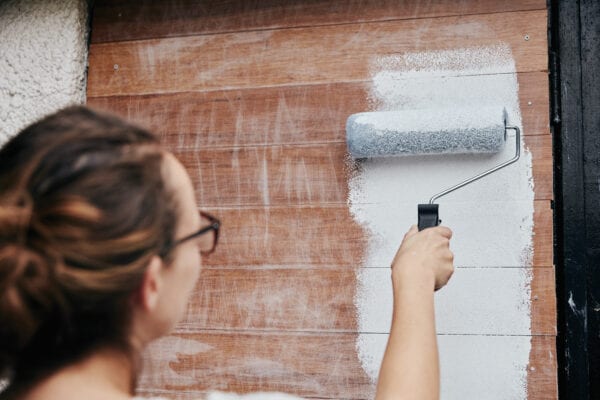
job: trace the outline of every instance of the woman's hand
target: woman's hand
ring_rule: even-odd
[[[431,282],[432,290],[437,290],[446,285],[453,273],[454,269],[453,262],[454,256],[449,247],[452,232],[449,228],[441,226],[426,229],[419,232],[415,224],[405,235],[402,243],[392,263],[392,275],[395,291],[403,283]]]

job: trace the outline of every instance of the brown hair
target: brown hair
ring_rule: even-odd
[[[153,255],[163,255],[173,241],[177,212],[173,196],[165,185],[162,170],[164,154],[155,135],[112,116],[101,114],[84,107],[76,106],[62,110],[24,129],[0,150],[0,374],[9,374],[14,382],[27,382],[83,356],[101,346],[127,347],[132,295],[139,286],[147,264]]]

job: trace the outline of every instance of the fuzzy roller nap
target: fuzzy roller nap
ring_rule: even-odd
[[[476,108],[464,108],[367,112],[354,114],[349,117],[346,124],[346,136],[349,153],[355,159],[396,156],[445,154],[494,153],[500,152],[504,147],[507,137],[506,133],[508,129],[514,130],[516,134],[515,156],[510,160],[449,188],[433,196],[428,204],[418,204],[418,220],[419,230],[439,225],[438,204],[433,204],[436,199],[517,161],[520,155],[520,131],[518,127],[506,126],[507,114],[504,107],[478,107]]]
[[[505,143],[505,128],[506,112],[503,107],[481,107],[476,109],[470,108],[368,112],[353,114],[348,118],[346,126],[348,150],[353,158],[363,158],[425,154],[495,153],[501,151]]]

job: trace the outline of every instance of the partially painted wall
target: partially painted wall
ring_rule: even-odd
[[[344,127],[347,116],[360,111],[424,108],[440,113],[454,107],[505,106],[510,123],[523,128],[521,161],[440,201],[442,221],[454,230],[453,248],[458,268],[449,286],[436,295],[444,399],[556,399],[555,333],[551,211],[552,177],[548,114],[546,16],[545,1],[390,2],[381,0],[253,3],[233,1],[197,7],[175,1],[147,4],[100,2],[94,16],[90,57],[89,104],[122,114],[161,133],[164,144],[182,160],[196,186],[199,206],[221,217],[224,231],[218,251],[208,258],[184,320],[172,335],[154,343],[147,353],[139,393],[189,399],[203,397],[213,390],[232,392],[285,392],[311,398],[370,399],[388,333],[391,308],[389,264],[405,230],[416,221],[416,206],[438,191],[513,155],[515,137],[509,137],[504,152],[493,156],[437,156],[351,162],[347,156]]]
[[[0,2],[0,144],[30,123],[45,115],[70,104],[85,103],[85,76],[87,61],[87,3],[83,0],[10,0]]]
[[[174,334],[150,347],[141,392],[196,399],[212,389],[243,392],[281,391],[313,397],[366,398],[371,395],[388,330],[391,300],[388,264],[405,228],[415,221],[415,206],[443,187],[505,158],[513,151],[510,140],[505,152],[493,157],[435,157],[349,163],[345,156],[343,123],[350,112],[415,108],[446,109],[450,106],[505,105],[511,123],[524,128],[523,157],[519,163],[441,201],[442,220],[456,232],[453,243],[458,269],[450,285],[437,295],[437,319],[441,353],[443,398],[546,399],[555,397],[553,293],[551,264],[551,225],[546,203],[551,197],[547,132],[547,87],[544,79],[545,43],[544,2],[469,2],[449,8],[444,2],[403,4],[369,1],[344,7],[324,1],[307,4],[280,4],[270,9],[241,7],[235,1],[228,10],[192,8],[171,1],[143,7],[98,2],[99,56],[110,56],[91,65],[97,79],[89,93],[91,103],[131,117],[163,133],[165,143],[183,159],[197,186],[201,206],[217,210],[227,225],[220,253],[209,262],[185,320]],[[87,31],[85,1],[21,1],[0,3],[0,143],[34,120],[67,104],[84,102]],[[212,392],[211,399],[235,396]],[[112,53],[111,40],[121,49]]]

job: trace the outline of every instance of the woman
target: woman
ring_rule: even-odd
[[[26,128],[0,149],[0,373],[10,379],[10,384],[0,397],[7,399],[132,399],[141,351],[150,341],[168,333],[182,316],[200,270],[203,255],[211,253],[217,244],[219,221],[210,215],[197,212],[192,184],[185,170],[175,157],[161,148],[155,135],[114,117],[94,112],[84,107],[71,107],[58,112]],[[405,394],[411,398],[438,398],[437,352],[433,316],[433,291],[446,283],[452,272],[452,256],[448,244],[451,234],[447,228],[440,227],[419,233],[413,228],[407,235],[392,264],[395,296],[394,322],[378,386],[378,398],[390,398]]]

